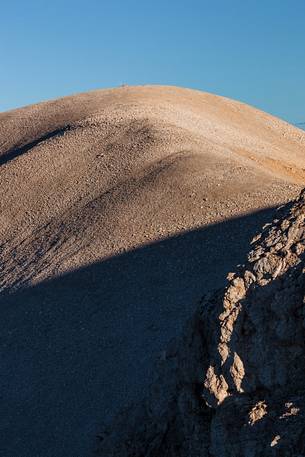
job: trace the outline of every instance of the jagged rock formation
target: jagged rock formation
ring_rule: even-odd
[[[240,455],[254,456],[271,455],[299,456],[305,453],[305,441],[302,436],[304,429],[305,384],[304,379],[305,334],[304,319],[304,297],[305,293],[304,266],[305,232],[304,228],[305,206],[305,192],[298,201],[284,211],[282,216],[277,219],[258,236],[249,255],[246,265],[238,272],[230,277],[230,282],[225,292],[204,305],[206,339],[208,343],[209,365],[204,385],[203,396],[215,411],[211,425],[211,455],[235,456]]]
[[[305,455],[305,380],[304,376],[305,360],[304,252],[305,248],[305,190],[298,200],[279,209],[273,222],[264,227],[262,232],[254,240],[245,265],[239,266],[236,273],[229,273],[227,288],[204,298],[179,343],[174,343],[162,357],[150,395],[143,405],[124,411],[112,428],[100,436],[99,454],[108,457],[155,457],[160,456],[179,457],[229,457],[245,456],[249,457],[270,456],[300,457]]]

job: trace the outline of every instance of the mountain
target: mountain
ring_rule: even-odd
[[[0,420],[2,453],[11,457],[41,455],[45,457],[87,455],[93,447],[102,422],[109,423],[123,405],[144,396],[151,381],[154,364],[172,337],[177,336],[194,309],[203,292],[224,285],[226,274],[245,257],[250,238],[272,214],[273,208],[295,197],[305,182],[305,132],[247,105],[214,95],[186,89],[156,86],[126,87],[90,92],[30,106],[0,114],[0,272],[3,372],[1,391],[5,401]]]

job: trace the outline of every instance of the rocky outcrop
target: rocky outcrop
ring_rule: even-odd
[[[297,456],[305,454],[305,441],[302,436],[304,428],[305,384],[304,374],[305,350],[304,297],[305,293],[304,266],[305,232],[304,228],[305,206],[305,192],[293,205],[280,209],[278,216],[254,241],[246,263],[237,273],[229,275],[229,284],[224,293],[220,293],[203,304],[203,309],[206,339],[208,346],[209,365],[204,383],[203,396],[212,409],[213,417],[211,422],[210,453],[216,456],[251,456],[274,455]]]
[[[162,355],[150,395],[144,403],[121,414],[112,428],[100,436],[99,454],[108,457],[151,457],[160,456],[179,457],[295,456],[300,457],[305,455],[305,304],[304,256],[305,244],[305,190],[298,200],[278,210],[274,221],[263,228],[263,232],[254,239],[246,263],[238,267],[236,273],[229,273],[227,287],[203,298],[197,311],[180,341],[175,343]]]

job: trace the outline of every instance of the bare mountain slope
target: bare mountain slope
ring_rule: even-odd
[[[112,255],[143,243],[241,214],[250,210],[277,204],[292,196],[295,191],[288,185],[303,183],[305,179],[304,133],[281,121],[248,106],[219,97],[189,90],[166,87],[129,87],[83,94],[0,114],[0,176],[1,188],[0,211],[0,231],[2,243],[2,265],[6,266],[1,279],[2,286],[6,287],[40,280]],[[14,251],[13,265],[10,260]]]
[[[1,351],[5,373],[0,386],[5,402],[0,420],[0,429],[3,433],[2,453],[11,457],[88,456],[101,423],[109,421],[122,405],[143,395],[151,379],[151,370],[170,338],[175,336],[191,313],[202,292],[224,284],[226,272],[243,259],[250,239],[272,212],[272,207],[294,197],[304,182],[305,156],[305,133],[273,117],[238,102],[195,91],[170,87],[144,86],[95,91],[0,114],[0,302],[2,329]]]

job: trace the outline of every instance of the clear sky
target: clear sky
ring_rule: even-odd
[[[204,90],[244,101],[292,122],[305,122],[305,0],[108,0],[18,0],[2,0],[0,11],[0,111],[52,98],[98,88],[113,87],[125,83],[132,85],[143,84],[161,84],[182,86]]]

